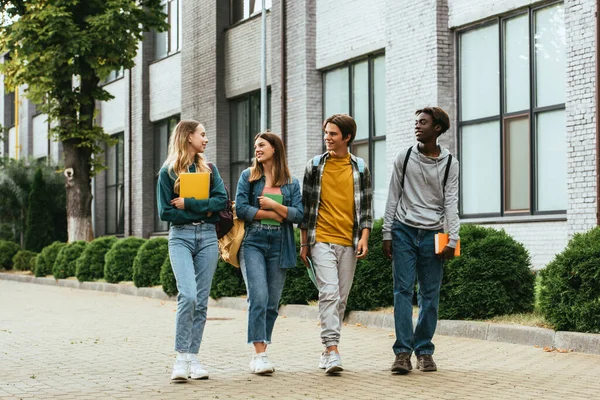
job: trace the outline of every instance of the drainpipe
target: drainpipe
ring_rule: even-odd
[[[596,213],[597,225],[600,226],[600,113],[599,109],[600,99],[600,70],[598,65],[600,49],[600,24],[598,16],[598,12],[600,9],[600,0],[596,0],[596,5],[596,74],[595,81],[596,89],[595,93],[596,107],[596,180],[597,212]]]
[[[286,0],[281,0],[280,3],[280,96],[281,112],[280,114],[281,136],[285,148],[287,149],[287,133],[286,135],[287,127],[287,121],[286,117],[287,113],[287,56],[286,23],[287,18],[286,11]]]

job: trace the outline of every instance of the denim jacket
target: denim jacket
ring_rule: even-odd
[[[281,268],[292,268],[296,266],[297,256],[293,228],[294,223],[300,223],[303,218],[303,208],[299,182],[297,178],[292,177],[292,182],[281,186],[281,191],[284,199],[282,204],[288,207],[288,213],[286,219],[281,223],[282,231],[282,251]],[[265,179],[264,174],[259,180],[254,182],[253,187],[253,193],[249,194],[251,183],[249,182],[250,170],[248,167],[242,173],[239,179],[236,193],[235,206],[237,217],[245,221],[247,226],[254,221],[255,216],[259,209],[258,198],[263,192],[265,184]]]

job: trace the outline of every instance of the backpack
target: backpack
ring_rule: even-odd
[[[404,185],[405,173],[408,163],[412,150],[412,145],[407,151],[403,165],[403,173],[401,181],[401,188],[404,189]],[[452,154],[449,154],[444,176],[443,185],[443,191],[445,194],[445,188],[449,174],[450,168],[452,161]]]
[[[227,196],[227,200],[225,208],[219,212],[219,220],[216,224],[216,228],[217,238],[220,239],[224,236],[231,230],[234,225],[234,218],[233,205],[228,188],[225,186]],[[214,169],[212,163],[207,163],[213,172]],[[211,189],[213,186],[213,174],[211,174]]]

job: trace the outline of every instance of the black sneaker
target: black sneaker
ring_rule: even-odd
[[[399,374],[403,375],[408,373],[412,369],[411,358],[411,353],[405,352],[396,354],[396,358],[391,368],[391,371],[396,374]]]
[[[437,367],[436,364],[433,359],[432,355],[428,354],[417,355],[417,369],[418,369],[424,372],[430,372],[437,371]]]

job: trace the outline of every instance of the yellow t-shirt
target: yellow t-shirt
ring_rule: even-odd
[[[328,158],[324,167],[321,185],[321,194],[316,229],[316,241],[336,244],[346,246],[353,246],[354,208],[354,187],[353,172],[350,160],[350,153],[347,156],[339,158],[333,157]]]

